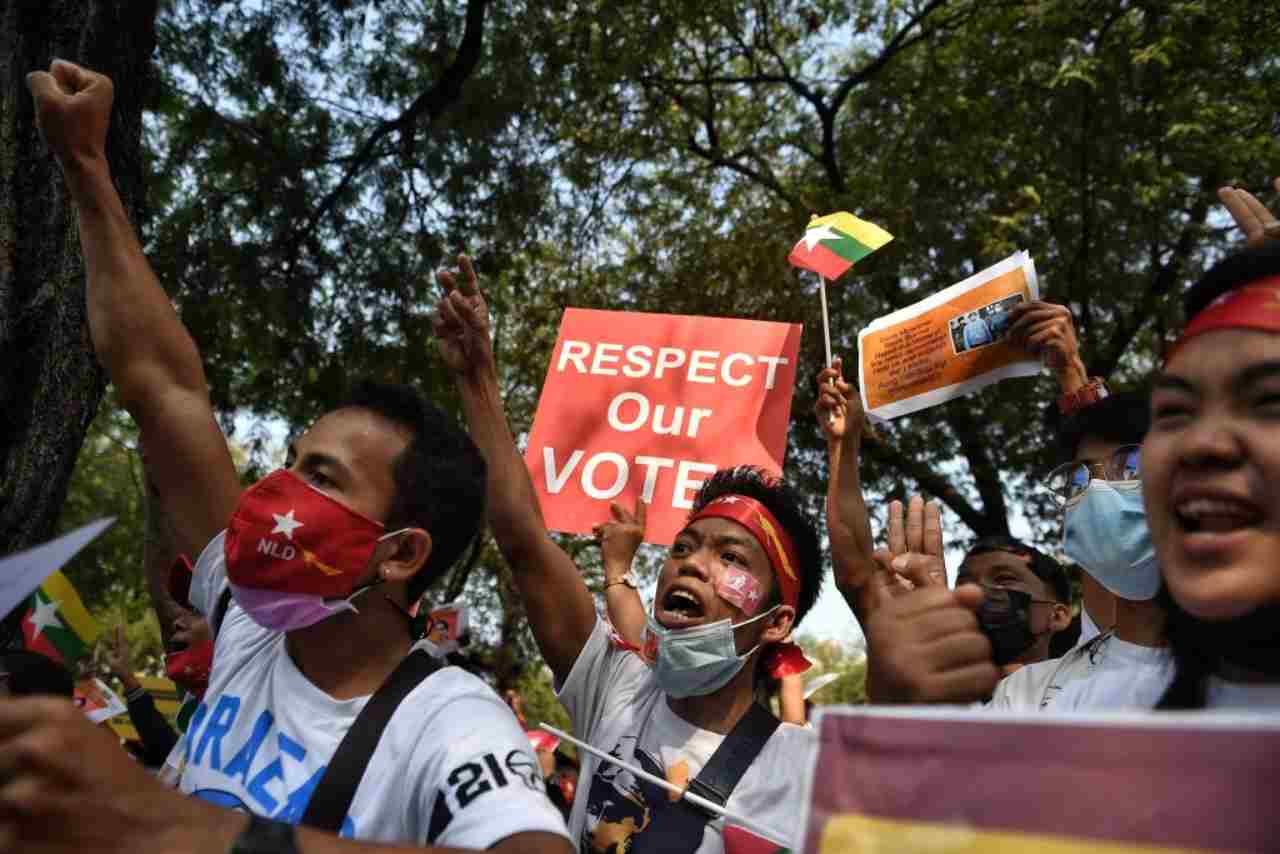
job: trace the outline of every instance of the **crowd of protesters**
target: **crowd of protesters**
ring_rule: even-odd
[[[1248,192],[1226,187],[1219,195],[1249,243],[1211,268],[1184,297],[1185,325],[1146,390],[1112,390],[1086,374],[1068,308],[1040,301],[1019,305],[1001,319],[1001,334],[1043,360],[1061,385],[1054,426],[1061,463],[1047,481],[1061,508],[1064,562],[1010,536],[981,537],[964,555],[954,587],[945,572],[943,514],[923,498],[890,502],[880,548],[858,469],[868,424],[839,359],[817,373],[816,422],[827,438],[829,473],[825,520],[791,484],[751,466],[728,467],[707,478],[662,564],[648,608],[631,565],[646,530],[646,505],[603,507],[597,532],[606,576],[600,604],[579,565],[549,534],[526,466],[508,425],[483,295],[468,257],[440,276],[434,340],[460,394],[467,429],[409,388],[365,382],[296,438],[283,468],[243,490],[211,407],[200,355],[145,258],[114,188],[103,153],[113,94],[107,78],[63,61],[28,78],[44,137],[59,161],[78,216],[92,345],[139,429],[164,546],[148,557],[148,579],[170,655],[167,670],[190,697],[180,732],[170,729],[135,679],[123,635],[110,656],[144,745],[136,762],[70,704],[71,677],[34,652],[7,652],[0,660],[0,845],[42,851],[354,852],[460,848],[545,852],[723,852],[724,819],[678,796],[685,789],[732,812],[777,841],[797,838],[801,779],[815,749],[793,636],[823,588],[826,539],[837,588],[866,633],[871,703],[955,703],[1018,711],[1221,709],[1277,715],[1280,702],[1280,239],[1274,218]],[[511,569],[524,611],[577,739],[595,749],[569,758],[549,733],[528,732],[519,696],[502,697],[413,629],[422,593],[462,556],[486,523]]]

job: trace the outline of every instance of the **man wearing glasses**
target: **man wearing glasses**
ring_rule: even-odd
[[[1063,509],[1063,552],[1083,570],[1082,583],[1086,590],[1084,615],[1099,628],[1091,637],[1082,632],[1082,642],[1061,658],[1024,667],[1000,682],[991,701],[994,708],[1063,710],[1084,709],[1151,708],[1172,676],[1172,660],[1164,641],[1164,612],[1156,600],[1161,584],[1143,508],[1138,448],[1149,423],[1146,394],[1129,392],[1109,396],[1073,414],[1061,429],[1061,446],[1073,459],[1052,471],[1046,480]]]

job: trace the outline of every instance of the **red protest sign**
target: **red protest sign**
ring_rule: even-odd
[[[650,502],[645,540],[668,545],[684,524],[694,495],[706,477],[718,469],[735,465],[757,465],[776,474],[781,472],[801,334],[801,325],[736,319],[570,309],[565,312],[537,410],[525,458],[550,529],[583,535],[608,517],[609,500],[631,507],[639,495]]]

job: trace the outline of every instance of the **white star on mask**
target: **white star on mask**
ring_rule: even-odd
[[[295,510],[291,508],[286,515],[272,513],[276,525],[271,532],[272,534],[283,533],[291,542],[293,531],[298,528],[305,524],[296,520],[294,517]]]

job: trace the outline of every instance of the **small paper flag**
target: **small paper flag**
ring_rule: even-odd
[[[811,219],[803,238],[796,243],[787,259],[794,266],[814,272],[827,279],[836,279],[855,263],[891,241],[893,236],[880,227],[857,218],[846,212],[838,212]]]

